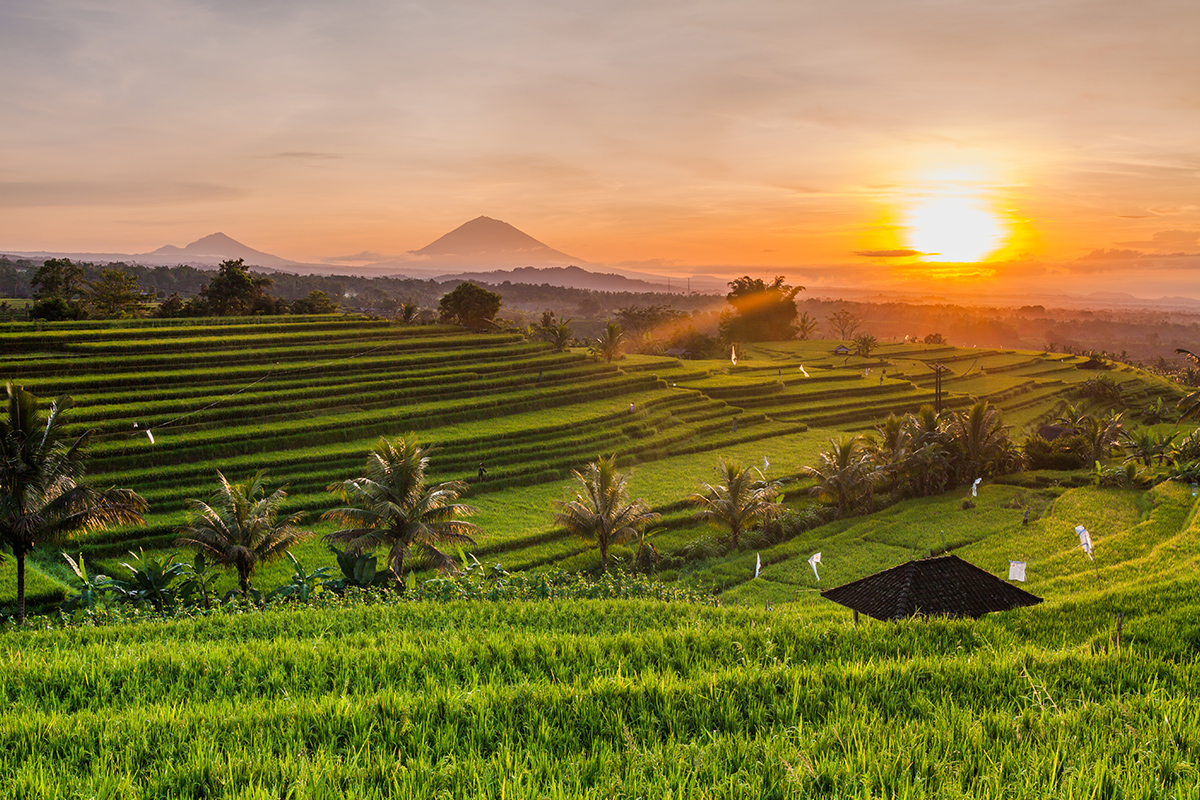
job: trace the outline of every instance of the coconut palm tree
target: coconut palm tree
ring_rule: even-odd
[[[570,501],[557,503],[556,522],[585,541],[595,541],[600,548],[602,571],[608,571],[608,551],[611,545],[628,538],[635,537],[642,527],[660,519],[661,515],[651,510],[641,497],[630,502],[626,475],[617,470],[614,455],[590,463],[583,472],[577,471],[572,473],[578,484]]]
[[[290,546],[312,535],[311,531],[300,530],[299,523],[304,514],[297,513],[280,518],[279,509],[287,495],[281,487],[268,495],[264,469],[259,471],[242,483],[232,483],[218,470],[219,488],[209,502],[190,500],[192,507],[188,524],[179,528],[176,545],[193,548],[217,564],[235,568],[238,573],[240,592],[245,596],[253,594],[251,578],[259,565],[282,557]]]
[[[454,559],[437,548],[442,544],[474,544],[473,534],[478,534],[478,526],[458,518],[475,514],[477,509],[456,502],[466,486],[457,480],[427,487],[425,478],[429,463],[429,452],[418,443],[415,434],[410,433],[390,441],[382,437],[368,455],[363,475],[328,487],[330,491],[337,492],[347,505],[327,511],[320,519],[334,521],[346,527],[322,537],[326,542],[346,544],[346,554],[351,556],[385,546],[389,549],[388,562],[397,591],[401,590],[405,562],[415,548],[433,565],[444,571],[456,571]]]
[[[957,457],[958,480],[967,480],[1004,471],[1012,454],[1012,443],[999,411],[991,407],[987,400],[980,400],[964,412],[955,413],[949,420],[947,427],[951,445]]]
[[[622,327],[615,322],[608,322],[604,332],[593,344],[589,349],[591,354],[604,359],[609,363],[620,358],[625,344],[625,336]]]
[[[1120,445],[1125,455],[1124,461],[1128,463],[1133,462],[1142,464],[1146,467],[1150,467],[1155,459],[1162,462],[1176,437],[1176,433],[1164,436],[1147,429],[1139,429],[1136,433],[1129,430],[1121,430],[1121,438],[1125,441]]]
[[[112,524],[134,524],[142,522],[147,503],[132,490],[113,488],[101,492],[81,483],[84,451],[90,431],[68,445],[62,434],[62,414],[73,405],[65,395],[52,403],[45,418],[39,413],[37,397],[11,382],[7,386],[7,414],[0,417],[0,543],[11,547],[17,566],[17,622],[23,623],[25,616],[25,558],[38,544],[61,541],[76,532],[102,528]]]
[[[1190,393],[1178,401],[1177,407],[1180,413],[1180,421],[1191,417],[1200,414],[1200,389]],[[1176,352],[1185,356],[1197,364],[1200,364],[1200,356],[1189,350],[1182,348],[1177,348]]]
[[[816,479],[817,484],[809,489],[809,493],[827,502],[837,503],[839,515],[843,515],[869,491],[873,479],[872,468],[863,437],[844,435],[837,440],[830,439],[830,449],[821,452],[818,467],[805,467],[802,472]]]
[[[572,319],[569,318],[565,320],[561,320],[554,324],[546,330],[547,336],[547,341],[553,345],[557,351],[565,351],[569,346],[572,339],[573,330],[570,326]]]
[[[717,465],[718,483],[714,485],[702,483],[705,492],[692,494],[687,500],[700,508],[695,515],[700,519],[719,523],[729,527],[731,544],[735,549],[739,544],[741,534],[745,531],[778,518],[784,508],[777,500],[780,493],[779,483],[766,480],[752,468],[742,466],[736,462],[720,458]]]

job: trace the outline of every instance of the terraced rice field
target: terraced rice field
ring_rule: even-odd
[[[1069,387],[1093,375],[1076,368],[1079,359],[1057,354],[885,345],[870,359],[833,357],[831,342],[794,342],[748,347],[739,365],[632,355],[613,364],[598,362],[579,350],[560,353],[515,334],[474,335],[453,327],[408,326],[370,319],[300,317],[283,320],[157,321],[0,325],[0,374],[45,398],[71,394],[70,433],[94,430],[88,472],[97,485],[131,486],[152,503],[146,527],[96,533],[71,545],[94,558],[110,558],[137,547],[167,547],[190,499],[210,496],[218,469],[236,481],[260,469],[288,487],[290,510],[322,511],[332,504],[326,486],[358,473],[368,447],[379,437],[414,431],[435,448],[433,480],[466,479],[486,533],[479,551],[513,566],[545,566],[574,558],[581,548],[552,527],[549,501],[561,497],[568,473],[598,455],[613,453],[635,469],[635,489],[667,514],[681,515],[684,498],[709,476],[719,452],[753,463],[769,455],[772,477],[796,476],[836,430],[867,430],[888,414],[912,411],[933,400],[931,362],[948,365],[942,405],[960,408],[979,396],[991,399],[1019,429],[1034,426],[1063,406]],[[1173,395],[1171,386],[1130,368],[1106,373],[1127,383],[1131,399]],[[49,597],[62,590],[53,575],[63,575],[52,554],[41,559],[46,575],[32,574],[31,594]],[[317,560],[328,558],[315,543],[302,552]],[[487,469],[486,481],[475,480],[480,463]]]

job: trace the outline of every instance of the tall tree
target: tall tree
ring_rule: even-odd
[[[30,280],[31,296],[34,301],[30,309],[31,317],[37,319],[58,320],[81,319],[85,316],[84,299],[87,289],[82,267],[65,258],[47,260],[34,273]]]
[[[501,296],[470,282],[463,282],[450,292],[442,297],[439,303],[439,318],[445,322],[454,322],[470,328],[481,328],[491,325],[501,306],[502,300]]]
[[[10,382],[7,386],[7,414],[0,418],[0,542],[11,548],[17,564],[17,622],[22,623],[25,617],[25,558],[38,544],[61,541],[76,532],[101,528],[114,524],[133,524],[142,522],[147,505],[144,499],[129,489],[96,490],[82,483],[84,450],[90,433],[85,433],[68,445],[62,434],[62,413],[71,407],[71,399],[64,396],[51,403],[48,414],[43,418],[39,412],[37,397]]]
[[[243,483],[232,483],[218,470],[219,488],[208,503],[192,499],[189,523],[178,529],[177,545],[192,548],[217,564],[236,569],[239,580],[239,589],[244,596],[252,593],[251,578],[260,564],[281,558],[290,546],[312,535],[311,531],[300,530],[299,523],[303,516],[299,513],[280,517],[280,507],[288,495],[282,488],[268,494],[264,470],[260,470]]]
[[[381,438],[368,455],[363,476],[329,486],[348,505],[330,510],[322,515],[322,520],[331,520],[345,527],[323,537],[326,542],[346,544],[346,554],[352,556],[381,547],[388,547],[388,562],[397,590],[402,589],[404,563],[415,549],[434,566],[445,571],[455,571],[454,558],[438,549],[441,544],[459,545],[475,543],[471,535],[479,532],[478,526],[459,518],[475,514],[477,509],[456,502],[466,486],[457,480],[428,487],[425,480],[430,461],[427,450],[418,443],[414,433],[390,441]]]
[[[827,329],[836,339],[845,340],[850,340],[861,325],[863,320],[860,316],[847,309],[843,309],[829,315],[827,319]]]
[[[60,298],[69,303],[76,303],[82,300],[86,293],[86,286],[83,267],[74,263],[68,258],[47,260],[34,273],[30,281],[32,292],[32,298],[36,301]]]
[[[796,335],[798,311],[795,300],[796,295],[805,287],[788,285],[782,276],[776,276],[771,283],[744,276],[728,283],[730,291],[725,298],[733,310],[724,313],[719,324],[722,337],[727,341],[777,341],[793,339]]]
[[[120,269],[103,269],[99,280],[92,282],[88,302],[95,316],[104,319],[143,317],[148,309],[146,294],[141,288],[136,277]]]
[[[687,316],[685,312],[673,308],[664,304],[652,304],[647,306],[632,305],[618,309],[615,319],[622,327],[626,331],[639,338],[647,334],[653,334],[656,330],[675,322]]]
[[[267,290],[273,282],[267,276],[251,274],[244,264],[244,258],[234,260],[225,260],[219,266],[216,274],[201,290],[200,295],[207,307],[209,313],[216,316],[240,316],[258,313],[273,314],[282,313],[287,305],[268,295]]]
[[[608,551],[613,544],[636,536],[647,525],[660,519],[660,515],[652,511],[642,498],[629,500],[628,476],[617,470],[614,456],[600,458],[589,464],[583,472],[573,471],[576,484],[571,501],[557,503],[556,521],[570,533],[586,541],[595,541],[600,549],[602,571],[608,572]]]
[[[325,292],[319,289],[314,289],[305,297],[293,301],[290,311],[294,314],[335,314],[338,310],[338,304],[331,299]]]
[[[782,513],[783,507],[778,501],[780,487],[777,482],[767,481],[752,468],[721,458],[717,466],[718,480],[716,484],[702,483],[704,493],[693,493],[687,500],[698,507],[697,518],[724,525],[730,529],[730,541],[734,548],[739,547],[741,535],[746,531],[774,520]]]
[[[804,312],[797,321],[796,326],[796,338],[800,340],[810,340],[819,327],[819,323],[817,319]]]

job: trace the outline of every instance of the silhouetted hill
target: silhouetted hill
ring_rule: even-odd
[[[302,266],[299,263],[253,249],[219,232],[204,237],[181,248],[171,245],[161,247],[149,253],[141,254],[133,257],[144,263],[151,260],[157,263],[193,263],[216,264],[224,260],[242,258],[249,265],[281,268]]]
[[[576,266],[540,268],[526,266],[508,270],[497,270],[485,272],[467,272],[438,276],[438,281],[454,280],[493,284],[501,284],[505,282],[538,285],[546,284],[572,288],[618,292],[660,292],[667,289],[667,279],[652,282],[628,277],[619,274],[591,272]],[[683,284],[677,281],[671,287],[676,291],[681,291]]]
[[[480,216],[462,225],[419,250],[409,251],[423,267],[438,265],[448,268],[496,268],[538,266],[564,266],[587,262],[551,248],[507,223],[484,216]]]

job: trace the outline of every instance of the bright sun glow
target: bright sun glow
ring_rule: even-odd
[[[998,215],[992,211],[986,195],[988,182],[971,169],[958,168],[932,171],[923,175],[916,193],[907,200],[903,214],[903,225],[908,247],[922,253],[924,261],[965,263],[982,261],[1004,247],[1009,237],[1008,227]]]

